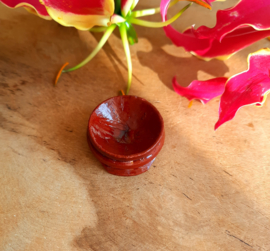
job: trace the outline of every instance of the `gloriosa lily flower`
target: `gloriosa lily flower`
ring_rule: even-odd
[[[191,53],[208,60],[213,58],[224,59],[228,58],[238,51],[246,47],[259,40],[270,36],[270,20],[269,16],[270,12],[270,0],[264,0],[256,1],[252,0],[240,0],[234,7],[224,10],[217,11],[217,19],[215,27],[211,28],[203,26],[200,27],[196,30],[192,27],[182,33],[175,30],[169,25],[164,28],[166,34],[176,46],[181,46]],[[165,22],[168,6],[170,0],[162,0],[160,5],[162,18]],[[214,2],[215,0],[210,1]]]
[[[219,111],[219,119],[215,126],[215,130],[224,123],[234,118],[234,117],[239,109],[244,106],[251,105],[262,106],[266,99],[267,95],[270,91],[270,78],[269,74],[270,64],[270,49],[263,49],[251,54],[248,57],[248,70],[228,78],[223,77],[219,78],[216,78],[204,81],[194,81],[186,88],[182,87],[177,83],[175,77],[173,80],[173,86],[176,92],[181,95],[184,96],[190,100],[194,99],[198,99],[204,104],[216,97],[221,95]]]
[[[129,46],[137,42],[138,40],[133,24],[156,28],[168,25],[177,19],[190,5],[190,4],[185,7],[169,20],[164,22],[150,22],[138,19],[140,17],[154,14],[160,12],[160,8],[133,11],[139,0],[93,0],[89,1],[85,0],[67,0],[63,1],[53,0],[0,0],[4,4],[11,8],[24,7],[29,11],[45,19],[52,19],[64,26],[70,27],[74,27],[81,30],[89,30],[93,32],[104,32],[104,34],[97,46],[89,56],[79,64],[69,69],[64,69],[68,63],[64,64],[57,75],[56,84],[62,72],[69,72],[77,69],[83,66],[91,60],[99,51],[106,42],[116,27],[119,27],[120,33],[124,48],[127,60],[128,72],[128,81],[126,93],[128,94],[130,88],[132,76],[132,67]],[[206,0],[188,0],[194,2],[206,7],[211,8]],[[181,0],[175,0],[170,3],[168,7],[169,7]]]
[[[262,0],[254,2],[253,0],[241,0],[233,7],[222,11],[218,11],[216,25],[212,28],[201,26],[196,30],[192,27],[182,33],[177,31],[170,26],[164,27],[165,32],[175,45],[184,47],[188,51],[197,56],[204,59],[209,60],[213,58],[224,59],[228,58],[238,51],[259,40],[270,36],[270,0]],[[215,129],[227,121],[233,119],[237,111],[242,107],[248,105],[262,106],[270,89],[270,79],[269,75],[270,63],[270,49],[264,49],[249,55],[248,59],[249,69],[228,79],[223,77],[216,78],[204,81],[194,80],[188,87],[184,88],[178,84],[175,77],[173,79],[173,87],[176,92],[190,100],[198,99],[205,104],[213,98],[221,95],[219,111],[219,119],[215,126]],[[164,21],[166,20],[166,16],[169,0],[161,0],[161,14]]]

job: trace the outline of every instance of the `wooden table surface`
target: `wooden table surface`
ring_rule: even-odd
[[[56,88],[52,84],[57,71],[64,62],[69,61],[72,66],[85,58],[96,45],[101,36],[63,27],[52,21],[47,21],[30,14],[23,9],[11,10],[0,4],[0,194],[0,251],[32,251],[77,250],[109,251],[208,250],[238,250],[270,250],[270,106],[269,101],[263,108],[247,107],[240,110],[234,120],[223,125],[215,133],[213,129],[218,117],[218,98],[205,106],[196,101],[190,109],[186,99],[172,91],[171,80],[174,75],[184,87],[196,78],[205,79],[218,76],[230,76],[247,68],[246,58],[249,53],[270,45],[268,40],[262,40],[237,54],[225,62],[215,60],[205,62],[192,56],[181,48],[176,48],[164,34],[162,29],[137,28],[139,43],[131,47],[133,67],[133,81],[130,94],[144,97],[157,107],[164,118],[166,135],[165,145],[149,171],[136,177],[118,177],[106,173],[90,151],[86,139],[86,128],[90,113],[102,101],[117,94],[119,90],[125,87],[127,72],[125,57],[118,31],[112,35],[102,51],[86,66],[74,72],[62,75]],[[216,6],[212,12],[195,5],[176,22],[175,27],[181,30],[193,23],[214,24]],[[159,0],[141,3],[140,8],[159,5]],[[237,1],[230,1],[215,4],[219,8],[226,8]],[[148,20],[160,20],[159,15]]]

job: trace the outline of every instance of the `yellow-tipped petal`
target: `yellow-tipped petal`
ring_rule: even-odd
[[[114,12],[114,1],[112,0],[93,1],[71,0],[65,0],[65,2],[60,1],[46,0],[40,0],[41,3],[46,7],[47,11],[52,18],[57,22],[64,26],[70,27],[74,27],[80,30],[88,30],[95,26],[106,26],[110,23],[110,19]]]
[[[51,18],[48,13],[45,7],[37,0],[30,0],[32,1],[26,0],[23,1],[19,0],[0,0],[3,4],[10,8],[15,8],[24,7],[27,11],[40,17],[47,20],[51,20]]]

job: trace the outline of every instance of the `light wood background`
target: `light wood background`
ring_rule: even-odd
[[[263,108],[247,107],[240,110],[234,120],[223,125],[215,133],[213,129],[218,117],[218,100],[214,100],[205,106],[197,101],[188,109],[188,101],[175,93],[171,86],[171,78],[176,75],[179,82],[186,87],[195,78],[205,79],[218,76],[230,76],[247,68],[246,58],[249,53],[270,45],[268,40],[262,40],[237,54],[225,62],[215,60],[205,62],[192,56],[181,48],[176,48],[164,34],[163,30],[136,27],[140,42],[131,47],[133,67],[133,81],[130,94],[146,98],[158,108],[165,121],[166,139],[165,144],[153,165],[147,173],[134,177],[118,177],[106,173],[90,151],[86,139],[86,129],[89,116],[96,105],[108,98],[118,94],[119,90],[125,88],[127,73],[125,57],[118,31],[112,35],[102,51],[89,64],[77,71],[63,75],[55,88],[52,84],[57,71],[64,62],[69,61],[72,66],[86,57],[96,45],[100,35],[63,27],[52,21],[47,21],[27,13],[24,9],[11,10],[0,4],[0,251],[49,251],[60,250],[81,251],[85,250],[102,251],[173,251],[222,250],[231,251],[250,250],[270,251],[270,106],[269,101]],[[181,30],[194,23],[214,26],[216,9],[230,6],[237,1],[229,1],[217,4],[212,12],[194,5],[173,25]],[[141,1],[139,8],[158,6],[159,0],[151,1]],[[159,15],[148,20],[161,20]]]

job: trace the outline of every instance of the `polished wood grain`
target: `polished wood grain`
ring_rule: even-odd
[[[117,95],[119,90],[125,88],[127,73],[125,58],[118,32],[112,35],[102,51],[86,66],[74,72],[63,74],[56,87],[52,85],[59,67],[68,60],[71,66],[81,61],[96,45],[100,35],[63,27],[52,21],[47,21],[27,13],[24,9],[12,10],[0,4],[0,251],[52,251],[57,250],[84,251],[162,251],[247,250],[270,251],[270,103],[261,108],[247,107],[240,110],[234,120],[223,125],[215,132],[213,128],[218,116],[218,100],[213,100],[206,105],[196,102],[188,109],[188,101],[175,93],[171,86],[171,78],[175,76],[184,87],[196,78],[205,79],[218,76],[230,76],[247,68],[246,58],[249,53],[268,46],[270,42],[265,39],[240,52],[225,62],[215,60],[205,62],[192,56],[181,48],[176,48],[165,36],[162,29],[137,28],[139,43],[131,47],[133,67],[133,81],[130,94],[145,98],[158,108],[164,119],[166,136],[164,146],[150,170],[136,177],[119,177],[108,174],[90,152],[86,138],[86,128],[90,114],[99,103],[108,98]],[[216,7],[210,12],[194,5],[175,25],[180,31],[193,23],[213,25]],[[141,1],[140,8],[158,5],[159,1]],[[231,0],[215,5],[224,8],[235,2]],[[160,20],[159,15],[148,20]]]

